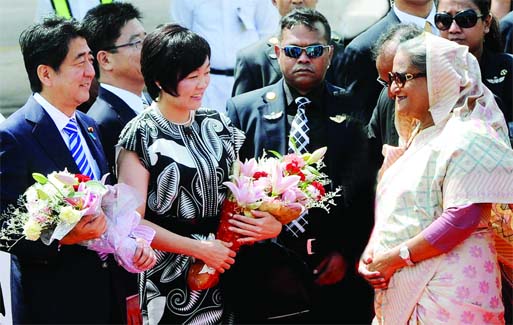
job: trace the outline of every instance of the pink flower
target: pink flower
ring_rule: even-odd
[[[495,296],[491,298],[490,301],[489,305],[491,306],[489,307],[494,309],[499,307],[500,300],[499,299],[497,296]]]
[[[469,266],[464,267],[463,273],[468,277],[470,278],[474,278],[475,277],[477,272],[475,267],[471,265],[467,265]]]
[[[460,318],[462,323],[469,324],[473,323],[475,317],[474,313],[473,313],[469,311],[465,311],[461,316],[461,318]]]
[[[468,298],[470,294],[470,292],[469,288],[461,286],[460,286],[456,288],[457,292],[456,293],[458,298],[463,300],[464,299]]]
[[[489,283],[486,281],[481,281],[479,284],[480,292],[485,294],[489,292]]]
[[[490,262],[489,260],[485,262],[484,267],[486,272],[488,273],[492,273],[494,268],[494,262],[493,264],[491,260]]]

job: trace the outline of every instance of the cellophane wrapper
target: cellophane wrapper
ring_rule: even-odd
[[[136,238],[144,239],[149,245],[155,236],[155,232],[152,228],[140,224],[141,218],[136,210],[143,202],[141,196],[137,193],[135,189],[125,184],[117,184],[113,186],[107,185],[108,192],[103,195],[101,202],[101,207],[106,217],[107,223],[107,230],[100,238],[84,242],[84,244],[90,249],[97,252],[104,261],[109,254],[113,254],[115,259],[123,268],[132,273],[139,273],[143,271],[137,268],[133,263],[133,259],[137,246]]]

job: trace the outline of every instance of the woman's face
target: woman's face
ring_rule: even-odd
[[[202,106],[201,104],[204,93],[210,81],[210,64],[208,56],[202,65],[197,69],[193,71],[178,83],[177,88],[178,97],[171,96],[171,95],[161,91],[161,95],[165,96],[165,100],[168,101],[171,106],[181,110],[195,110]]]
[[[440,31],[442,37],[458,43],[462,45],[467,45],[471,53],[478,58],[480,58],[482,53],[484,40],[485,35],[489,32],[491,17],[490,15],[484,17],[478,18],[475,26],[467,28],[460,27],[453,19],[449,29]],[[482,14],[478,7],[474,4],[472,0],[440,0],[438,4],[437,13],[445,12],[454,17],[459,12],[469,9],[474,10],[478,15]]]
[[[417,76],[410,80],[405,80],[403,87],[397,84],[397,82],[393,81],[390,87],[391,91],[395,97],[395,107],[396,113],[405,116],[412,117],[421,121],[422,124],[428,125],[431,120],[431,115],[429,111],[429,100],[427,84],[427,80],[425,76]],[[401,73],[402,74],[407,73],[413,75],[417,75],[420,71],[411,65],[411,61],[408,55],[403,51],[399,50],[394,57],[393,72]]]

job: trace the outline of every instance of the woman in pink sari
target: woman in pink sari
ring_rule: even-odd
[[[384,147],[385,161],[381,170],[376,196],[376,224],[360,264],[359,271],[375,289],[376,324],[467,324],[504,323],[504,312],[500,292],[500,273],[494,241],[497,227],[511,230],[511,219],[501,213],[508,213],[508,204],[513,204],[513,151],[509,143],[505,121],[490,91],[482,85],[478,61],[468,52],[468,48],[426,33],[399,46],[390,75],[391,89],[396,97],[396,123],[401,139],[399,148]]]

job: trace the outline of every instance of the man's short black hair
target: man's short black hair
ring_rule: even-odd
[[[182,26],[175,24],[166,24],[147,35],[143,43],[141,54],[141,71],[143,75],[148,92],[154,100],[158,97],[160,90],[156,84],[158,82],[164,91],[174,96],[179,96],[177,89],[178,83],[189,74],[202,66],[207,58],[210,58],[211,52],[208,42],[202,37]]]
[[[130,21],[134,19],[141,19],[141,14],[139,10],[130,3],[116,2],[106,4],[101,4],[89,10],[82,21],[83,28],[86,34],[87,42],[92,51],[95,58],[99,51],[112,47],[120,36],[122,28]],[[96,59],[94,65],[97,77],[99,77],[99,71]],[[113,52],[116,50],[110,50]]]
[[[25,66],[29,79],[32,92],[40,92],[42,89],[42,84],[37,74],[37,69],[39,65],[46,65],[51,67],[57,72],[67,55],[69,50],[69,45],[72,40],[79,37],[85,38],[84,34],[79,25],[75,20],[66,20],[60,17],[45,18],[41,23],[32,24],[20,34],[19,42],[24,60]]]
[[[384,45],[393,40],[397,41],[397,43],[401,43],[405,41],[416,37],[423,33],[423,30],[417,26],[413,24],[401,24],[403,23],[393,25],[380,36],[371,49],[372,53],[373,60],[376,61],[377,57],[381,55],[385,49]]]
[[[280,35],[279,34],[281,40],[284,29],[290,29],[297,25],[303,25],[307,27],[311,30],[317,30],[316,23],[321,23],[324,28],[324,37],[328,44],[331,39],[331,28],[327,20],[323,14],[313,9],[300,7],[302,8],[297,8],[281,18],[280,23],[281,28]]]

